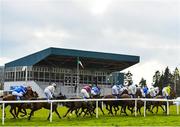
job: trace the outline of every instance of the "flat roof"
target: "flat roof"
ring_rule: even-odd
[[[110,53],[98,52],[69,49],[57,48],[51,47],[35,53],[21,58],[5,64],[5,67],[27,66],[50,66],[54,67],[71,68],[76,68],[77,66],[77,60],[79,59],[82,63],[85,69],[87,68],[90,69],[103,69],[111,71],[120,71],[133,65],[140,62],[140,58],[139,56],[129,55],[120,54]]]

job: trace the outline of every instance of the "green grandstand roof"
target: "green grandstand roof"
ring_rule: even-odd
[[[77,66],[77,57],[82,62],[84,67],[87,68],[100,68],[109,70],[114,71],[118,71],[122,70],[139,62],[140,57],[138,56],[126,55],[109,53],[97,52],[87,51],[70,49],[55,48],[51,47],[35,53],[8,63],[4,65],[6,66],[5,67],[25,66],[52,66],[59,67],[72,68],[76,68]]]

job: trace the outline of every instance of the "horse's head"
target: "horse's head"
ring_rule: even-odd
[[[153,98],[150,94],[149,92],[146,96],[146,98]]]
[[[38,98],[39,96],[37,92],[35,91],[33,91],[33,97]]]
[[[170,91],[170,99],[175,99],[176,97],[176,93],[172,88]]]
[[[126,87],[123,87],[125,88],[121,88],[123,89],[121,95],[126,94],[128,94],[128,91]]]
[[[62,100],[67,99],[67,97],[61,93],[60,95],[59,93],[59,95],[55,97],[55,99]]]
[[[32,87],[31,89],[27,89],[27,91],[24,95],[25,99],[38,98],[38,96],[37,92],[32,90]]]
[[[137,87],[136,94],[135,95],[136,97],[140,97],[141,99],[142,95],[141,88]]]

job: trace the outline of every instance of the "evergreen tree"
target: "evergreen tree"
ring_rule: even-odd
[[[153,81],[154,87],[158,87],[157,86],[159,87],[159,83],[161,76],[161,75],[160,71],[156,71],[153,77]]]
[[[178,93],[178,89],[179,87],[177,86],[180,86],[180,77],[178,68],[176,67],[174,71],[172,79],[173,79],[174,84],[173,88],[176,93]]]
[[[163,83],[162,86],[165,87],[168,85],[173,83],[172,77],[172,73],[171,75],[169,68],[167,66],[164,73]]]

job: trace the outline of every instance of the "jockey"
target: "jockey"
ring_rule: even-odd
[[[117,84],[115,84],[112,88],[112,95],[117,97],[119,94],[120,86]]]
[[[170,95],[171,89],[170,85],[168,85],[168,86],[163,88],[162,90],[162,94],[164,97],[168,99]]]
[[[86,85],[81,89],[81,93],[84,99],[86,99],[90,98],[91,88],[91,86],[90,85]]]
[[[55,91],[57,85],[54,83],[52,83],[52,84],[46,87],[44,91],[44,93],[46,97],[48,100],[53,98]]]
[[[135,84],[133,84],[129,86],[128,89],[128,94],[132,96],[134,99],[137,89],[137,88]]]
[[[125,90],[127,90],[127,88],[122,85],[120,85],[119,94],[120,95],[122,95]]]
[[[17,96],[17,100],[21,100],[20,99],[27,91],[27,87],[23,86],[15,86],[17,87],[13,87],[12,91],[12,95],[13,95]]]
[[[149,91],[147,86],[144,86],[143,89],[142,88],[145,98],[147,95],[148,93],[149,95]]]
[[[151,87],[149,90],[150,96],[153,97],[157,96],[157,95],[159,92],[159,88],[157,87]]]
[[[159,87],[155,87],[154,89],[156,93],[156,97],[159,93]]]
[[[91,88],[91,92],[92,96],[99,96],[101,93],[99,86],[98,88],[97,85],[93,85],[92,90]]]

